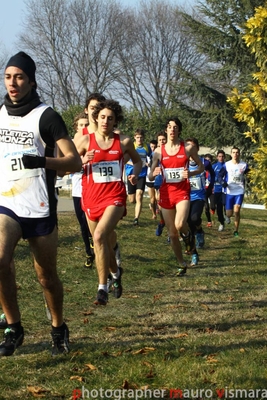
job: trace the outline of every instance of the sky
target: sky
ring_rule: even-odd
[[[0,50],[6,50],[9,55],[11,55],[19,50],[15,44],[15,43],[18,38],[19,33],[23,30],[22,26],[22,22],[24,5],[25,4],[23,0],[0,0],[1,9],[0,18]],[[138,0],[120,0],[121,4],[132,7],[138,6],[139,2]],[[172,4],[177,4],[184,5],[192,2],[192,0],[171,0]]]

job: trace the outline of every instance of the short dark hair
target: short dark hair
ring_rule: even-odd
[[[92,118],[96,121],[97,118],[100,111],[106,108],[113,111],[115,115],[115,119],[116,121],[114,125],[115,128],[119,122],[123,121],[124,117],[123,116],[123,112],[122,108],[118,102],[114,100],[110,99],[109,100],[101,101],[96,105],[94,110],[92,114]]]
[[[156,145],[157,147],[157,140],[153,139],[152,140],[151,139],[149,143],[152,144]]]
[[[217,157],[219,154],[223,154],[225,157],[225,153],[224,150],[218,150],[217,153]]]
[[[209,159],[211,163],[213,161],[213,157],[210,153],[206,153],[204,156],[205,159]]]
[[[106,100],[105,96],[104,96],[100,93],[94,92],[96,93],[91,93],[87,99],[86,100],[85,104],[85,108],[88,108],[88,106],[91,100],[97,100],[99,102],[104,101]]]
[[[165,125],[165,129],[166,129],[170,121],[172,121],[176,123],[176,124],[179,128],[179,133],[183,132],[182,131],[182,124],[178,117],[171,117],[169,118],[168,118]]]
[[[240,148],[236,147],[238,146],[233,146],[231,150],[232,153],[232,150],[235,150],[233,149],[238,150],[239,154],[240,152]]]
[[[163,137],[167,138],[167,135],[165,131],[159,131],[156,135],[157,140],[159,136],[165,136]]]
[[[187,142],[193,142],[196,146],[199,151],[199,142],[197,138],[191,137],[192,138],[188,138],[184,141]]]

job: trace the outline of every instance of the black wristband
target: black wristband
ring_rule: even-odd
[[[39,156],[30,154],[24,154],[22,158],[22,160],[23,164],[26,169],[45,168],[46,162],[46,158],[44,157]]]

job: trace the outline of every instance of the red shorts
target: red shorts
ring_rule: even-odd
[[[190,192],[187,191],[189,190],[181,190],[171,193],[162,193],[160,189],[160,195],[159,204],[162,208],[167,209],[174,209],[178,203],[185,200],[190,201]]]
[[[106,204],[104,205],[103,205],[91,208],[85,209],[84,210],[89,220],[97,222],[100,220],[104,213],[107,207],[112,205],[118,207],[125,207],[123,217],[126,216],[127,212],[126,206],[123,204],[118,205],[112,204]]]

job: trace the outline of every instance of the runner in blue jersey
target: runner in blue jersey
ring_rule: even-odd
[[[220,224],[218,230],[220,232],[224,230],[224,226],[225,222],[223,210],[224,206],[224,198],[223,188],[219,178],[220,171],[225,167],[225,152],[222,150],[218,150],[217,155],[217,163],[213,164],[212,167],[215,173],[214,192],[214,201],[216,208],[217,212],[218,220]]]
[[[143,196],[145,188],[147,172],[148,165],[147,158],[150,154],[150,150],[146,144],[144,144],[144,139],[145,133],[143,129],[136,129],[134,137],[135,141],[134,142],[135,148],[139,155],[141,159],[142,163],[142,168],[141,172],[138,177],[138,181],[136,185],[132,185],[128,179],[127,181],[128,195],[128,199],[130,203],[135,204],[135,215],[133,223],[134,226],[139,226],[139,218],[141,213],[142,207]],[[125,172],[127,177],[133,174],[133,164],[130,159],[125,165]]]
[[[192,243],[192,248],[191,252],[192,256],[191,262],[191,266],[197,265],[199,260],[199,256],[197,251],[197,247],[201,249],[204,245],[204,232],[202,226],[202,220],[201,215],[202,215],[206,197],[206,191],[211,193],[213,188],[215,175],[211,164],[209,160],[202,158],[202,161],[204,165],[204,171],[197,175],[189,177],[191,189],[190,198],[190,209],[188,219],[188,224],[191,231],[193,240]],[[198,167],[194,160],[190,158],[189,165],[189,171],[195,171]],[[197,138],[189,138],[185,141],[196,146],[199,151],[199,144]],[[206,183],[205,172],[208,171],[210,175],[210,183],[208,188],[206,190]]]

